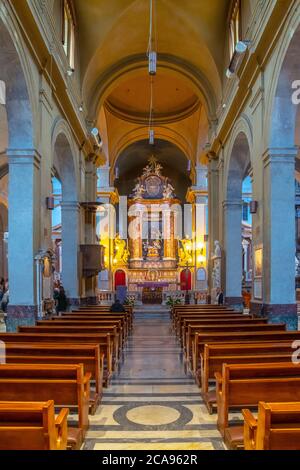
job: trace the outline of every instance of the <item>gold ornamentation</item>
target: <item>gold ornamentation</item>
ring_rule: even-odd
[[[129,249],[128,251],[126,240],[121,239],[119,234],[117,234],[114,241],[114,265],[125,265],[128,263],[129,255]]]

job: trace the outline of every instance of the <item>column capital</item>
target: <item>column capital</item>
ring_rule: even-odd
[[[281,148],[279,147],[266,149],[262,156],[264,167],[266,167],[271,164],[276,163],[294,164],[296,156],[297,156],[298,152],[298,148],[299,147],[295,146],[293,147]]]
[[[38,169],[40,166],[41,158],[42,158],[39,152],[35,149],[13,149],[9,148],[8,150],[7,148],[6,154],[8,158],[9,165],[20,164],[28,164],[32,165],[33,163]]]

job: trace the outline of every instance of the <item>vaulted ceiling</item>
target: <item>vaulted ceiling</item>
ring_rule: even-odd
[[[155,18],[158,59],[158,68],[154,83],[154,113],[155,131],[158,137],[173,143],[180,148],[187,158],[196,162],[200,160],[202,151],[207,139],[210,121],[215,119],[216,110],[222,100],[222,82],[224,74],[224,52],[227,27],[227,17],[230,0],[154,0],[156,12]],[[150,80],[147,71],[147,52],[149,32],[149,0],[75,0],[78,24],[80,51],[80,61],[83,97],[88,111],[88,120],[99,127],[103,139],[107,159],[112,166],[126,146],[147,138],[150,103]]]

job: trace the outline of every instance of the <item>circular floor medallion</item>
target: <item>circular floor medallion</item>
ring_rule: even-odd
[[[148,426],[163,425],[169,424],[174,422],[179,419],[180,415],[179,411],[173,408],[165,406],[155,405],[145,406],[136,407],[132,409],[127,412],[127,419],[132,422],[139,424]]]

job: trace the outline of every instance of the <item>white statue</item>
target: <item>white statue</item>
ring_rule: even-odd
[[[174,197],[174,192],[175,190],[173,186],[169,183],[167,183],[164,188],[163,194],[163,198],[166,199],[170,199]]]
[[[144,192],[145,194],[145,189],[141,183],[139,182],[138,182],[133,190],[134,198],[134,199],[138,199],[143,197]]]
[[[214,244],[215,247],[214,252],[214,257],[217,258],[221,258],[222,254],[221,247],[219,241],[215,241]]]

